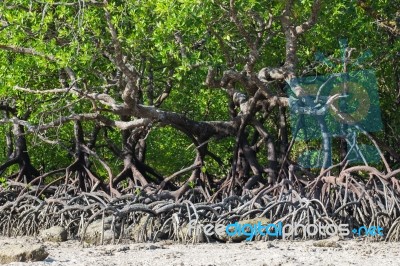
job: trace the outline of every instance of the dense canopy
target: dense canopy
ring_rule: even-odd
[[[167,189],[173,197],[178,198],[191,188],[199,188],[206,197],[217,194],[253,193],[277,183],[294,171],[306,181],[314,179],[319,173],[336,175],[347,166],[363,162],[387,173],[399,167],[399,126],[398,107],[400,100],[399,36],[400,32],[399,1],[350,0],[330,1],[317,0],[237,1],[136,0],[122,1],[51,1],[5,0],[0,5],[0,141],[3,148],[0,152],[0,171],[3,181],[30,182],[77,182],[79,189],[85,191],[101,189],[115,195],[125,191],[145,191],[152,193]],[[343,134],[330,134],[327,115],[316,115],[316,109],[338,115],[339,92],[318,106],[306,97],[301,117],[307,116],[307,107],[316,118],[316,124],[306,122],[304,127],[317,132],[315,138],[300,137],[302,133],[293,126],[293,104],[309,92],[303,80],[316,78],[355,72],[367,69],[376,79],[376,95],[371,94],[377,111],[375,123],[382,125],[381,130],[358,129],[358,141],[376,150],[372,161],[349,160],[351,152]],[[356,98],[352,113],[369,112],[359,107],[366,103]],[[360,96],[360,92],[351,92],[353,87],[344,92]],[[311,164],[303,163],[305,154]]]

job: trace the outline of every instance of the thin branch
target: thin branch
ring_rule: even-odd
[[[14,86],[14,89],[20,91],[36,94],[62,93],[72,93],[77,95],[83,97],[93,100],[96,100],[103,104],[113,108],[114,111],[123,111],[124,107],[121,105],[116,103],[115,101],[110,95],[102,93],[90,93],[84,92],[78,88],[74,85],[71,87],[73,88],[54,89],[44,90],[35,90],[18,86]]]
[[[124,62],[124,57],[121,45],[118,39],[117,32],[111,20],[111,16],[107,9],[107,5],[104,9],[107,23],[109,30],[111,34],[112,40],[114,46],[115,58],[115,62],[117,66],[124,74],[128,80],[127,84],[123,92],[123,97],[122,97],[124,101],[129,107],[133,107],[136,103],[135,98],[137,97],[138,89],[136,85],[139,75],[134,68],[130,69],[127,66]],[[104,0],[104,4],[108,5],[107,0]]]
[[[246,31],[242,22],[238,17],[237,12],[235,8],[235,0],[230,0],[230,15],[232,19],[239,31],[241,35],[245,38],[246,42],[250,49],[256,49],[255,44],[251,39],[247,31]]]
[[[26,54],[36,56],[42,57],[50,61],[56,62],[56,58],[52,55],[45,54],[41,52],[39,52],[32,48],[28,48],[15,46],[11,45],[0,44],[0,49],[13,52],[22,54]]]
[[[308,20],[300,25],[296,27],[296,32],[297,34],[301,34],[308,30],[316,24],[319,11],[320,11],[321,7],[322,0],[315,0],[312,7],[311,14]]]
[[[39,90],[34,90],[27,88],[20,87],[18,86],[14,86],[14,89],[20,91],[26,92],[28,93],[41,94],[58,93],[62,93],[67,92],[71,89],[67,88],[59,89]]]
[[[0,124],[11,123],[23,126],[27,128],[26,133],[35,133],[40,131],[44,131],[61,125],[71,121],[89,121],[87,120],[97,121],[101,124],[107,126],[116,127],[122,130],[130,129],[143,126],[146,126],[151,123],[151,119],[137,119],[133,121],[115,121],[96,113],[87,113],[85,114],[75,114],[67,116],[61,117],[47,124],[35,125],[32,124],[27,121],[16,118],[6,118],[0,119]]]
[[[73,2],[58,2],[50,3],[42,1],[34,1],[41,4],[49,4],[53,6],[75,6],[80,5],[79,1]],[[91,6],[95,6],[102,7],[105,5],[104,3],[92,0],[86,0],[85,3],[85,5]]]

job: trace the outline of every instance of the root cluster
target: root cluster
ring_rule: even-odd
[[[248,193],[241,196],[235,195],[211,201],[205,199],[194,189],[189,191],[177,200],[158,198],[143,192],[112,197],[103,191],[89,192],[81,192],[71,185],[62,185],[55,187],[27,187],[17,183],[10,183],[8,188],[0,190],[0,234],[9,236],[24,235],[36,235],[42,230],[57,225],[65,227],[71,238],[84,240],[88,225],[98,220],[112,219],[111,229],[115,231],[116,241],[131,237],[138,241],[154,241],[158,239],[172,239],[177,241],[190,242],[201,241],[197,230],[188,230],[188,224],[203,226],[210,224],[228,224],[261,217],[269,219],[270,223],[297,224],[350,224],[350,229],[362,226],[381,226],[384,230],[384,237],[376,236],[376,240],[396,241],[400,239],[400,190],[399,182],[394,176],[396,172],[385,175],[365,166],[349,168],[336,177],[331,176],[319,177],[306,185],[294,175],[287,179],[282,179],[280,183],[260,190],[257,194]],[[353,173],[361,170],[370,172],[369,179],[365,181]],[[206,241],[225,240],[217,236],[205,236]],[[301,233],[291,236],[297,238],[305,238],[306,234]],[[257,236],[257,238],[266,240],[272,236]],[[313,238],[324,238],[320,233]]]

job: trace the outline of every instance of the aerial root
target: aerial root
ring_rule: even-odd
[[[205,236],[200,229],[208,224],[227,224],[259,218],[266,218],[272,223],[309,225],[314,224],[330,225],[349,224],[351,228],[377,226],[384,228],[384,240],[389,241],[400,241],[400,207],[399,186],[393,176],[385,176],[374,174],[365,183],[348,174],[335,178],[322,179],[320,184],[312,184],[302,187],[298,184],[284,180],[277,185],[260,191],[257,195],[232,196],[213,202],[208,202],[187,193],[177,200],[160,198],[143,193],[129,194],[113,197],[101,190],[88,192],[77,191],[75,186],[69,184],[49,187],[45,190],[40,186],[27,187],[16,182],[10,183],[7,189],[0,190],[0,234],[9,236],[26,235],[36,235],[42,230],[56,225],[63,226],[67,229],[70,237],[83,240],[89,223],[111,217],[113,221],[112,229],[118,237],[117,242],[128,238],[140,242],[161,239],[173,239],[180,242],[191,243],[216,239],[227,241],[217,236]],[[323,235],[308,236],[300,229],[291,238],[323,238]],[[274,237],[256,235],[256,239],[269,239]]]

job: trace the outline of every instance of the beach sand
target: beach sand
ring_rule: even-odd
[[[41,244],[45,245],[49,255],[44,262],[12,263],[7,265],[86,265],[90,266],[133,265],[138,266],[143,265],[160,265],[164,266],[175,265],[202,265],[206,266],[213,265],[225,265],[229,266],[240,265],[246,266],[257,265],[376,265],[400,265],[400,243],[372,242],[367,239],[359,240],[343,240],[335,242],[341,247],[315,247],[315,240],[299,241],[284,241],[280,240],[233,243],[178,244],[171,241],[167,241],[151,243],[122,243],[114,245],[92,246],[82,246],[79,241],[72,240],[60,243],[45,242],[33,237],[20,237],[14,238],[0,237],[0,245],[1,249],[7,249],[7,245],[19,243],[24,245]]]

